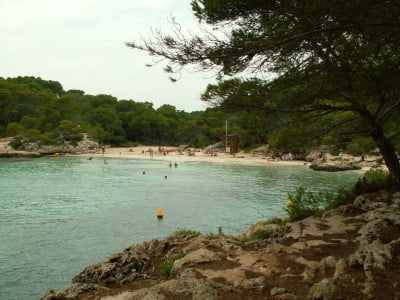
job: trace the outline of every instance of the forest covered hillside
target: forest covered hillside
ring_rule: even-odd
[[[184,112],[171,105],[164,105],[156,109],[152,103],[121,99],[108,95],[89,95],[80,90],[65,90],[60,82],[27,76],[12,78],[0,78],[0,137],[16,137],[14,145],[26,142],[37,142],[44,145],[66,143],[75,144],[82,139],[84,133],[88,133],[91,138],[102,144],[117,146],[132,146],[136,144],[173,145],[187,144],[193,147],[202,147],[222,141],[225,134],[225,123],[228,119],[229,132],[239,134],[241,150],[248,150],[269,142],[271,151],[278,153],[288,153],[301,154],[314,145],[329,144],[332,152],[345,151],[355,155],[365,154],[377,148],[372,139],[361,135],[353,134],[343,135],[331,129],[322,134],[320,128],[327,125],[325,120],[318,126],[303,124],[302,126],[286,127],[268,114],[245,110],[235,110],[223,105],[209,108],[204,111]],[[209,88],[203,96],[205,98],[213,86]]]

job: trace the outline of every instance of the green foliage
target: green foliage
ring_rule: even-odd
[[[120,145],[122,147],[138,147],[140,144],[138,142],[134,142],[128,141],[129,142],[125,142]]]
[[[201,235],[201,232],[188,229],[182,228],[184,229],[179,229],[176,231],[175,232],[175,236],[197,236]]]
[[[268,220],[264,223],[266,225],[270,224],[285,225],[288,221],[288,219],[284,219],[277,217],[273,217],[275,218],[272,218]]]
[[[385,189],[390,189],[392,186],[391,179],[389,173],[383,169],[379,166],[374,166],[367,171],[364,175],[356,184],[354,188],[356,194],[370,193]]]
[[[26,129],[25,133],[25,137],[27,141],[32,142],[36,142],[40,140],[41,133],[40,132],[38,129]]]
[[[296,128],[290,128],[284,129],[279,131],[270,138],[269,141],[270,150],[277,153],[291,153],[295,154],[304,153],[313,143],[313,136],[311,128],[303,127],[298,127]]]
[[[163,274],[164,274],[167,279],[171,278],[171,272],[173,265],[176,260],[180,259],[185,255],[181,254],[175,254],[177,255],[170,256],[167,260],[162,263],[161,262],[160,269]]]
[[[206,70],[213,69],[217,71],[218,77],[240,75],[244,72],[276,75],[265,79],[255,78],[221,80],[218,84],[207,88],[202,99],[227,111],[236,111],[248,112],[253,116],[261,117],[266,124],[272,119],[272,133],[286,127],[288,132],[277,134],[271,141],[276,151],[301,151],[302,146],[310,141],[308,133],[292,134],[299,128],[308,126],[319,132],[319,136],[313,132],[317,145],[326,134],[333,133],[324,142],[334,142],[341,150],[347,143],[348,150],[356,154],[363,154],[372,147],[369,140],[350,141],[356,136],[373,138],[388,166],[396,186],[400,189],[400,165],[395,152],[396,147],[400,150],[399,112],[400,84],[400,38],[399,23],[400,7],[396,1],[369,1],[367,6],[364,1],[306,1],[294,0],[289,3],[278,1],[230,0],[193,0],[191,4],[193,12],[198,21],[208,23],[214,32],[183,37],[179,24],[175,30],[176,36],[165,35],[161,31],[141,44],[135,43],[127,44],[132,48],[147,51],[150,55],[168,59],[168,73],[181,72],[182,67],[195,65],[200,69]],[[221,35],[226,38],[219,40],[214,38]]]
[[[24,134],[25,130],[25,128],[21,125],[19,123],[13,122],[12,123],[8,123],[6,130],[6,135],[11,136],[21,136]]]
[[[289,199],[292,203],[292,205],[288,205],[285,209],[288,213],[289,217],[289,221],[295,221],[300,220],[312,215],[317,216],[321,216],[322,214],[327,208],[332,201],[333,196],[331,194],[324,192],[317,193],[307,192],[304,187],[299,187],[294,194],[289,193],[288,196]]]
[[[251,236],[243,238],[241,240],[242,243],[245,243],[256,240],[265,240],[269,238],[273,232],[273,231],[270,230],[260,229],[256,231],[251,235]]]
[[[23,140],[19,137],[15,137],[9,144],[13,149],[17,150],[24,144]]]
[[[346,147],[347,152],[352,155],[357,156],[364,155],[375,149],[376,145],[372,139],[371,138],[363,137],[357,137],[352,140],[352,142],[347,144]]]
[[[356,197],[363,194],[375,192],[386,189],[390,189],[393,187],[389,173],[377,165],[369,170],[357,181],[353,187],[346,189],[342,188],[338,190],[336,194],[325,192],[316,193],[308,192],[302,187],[297,188],[296,193],[293,195],[289,193],[289,198],[293,204],[287,206],[286,210],[289,216],[289,221],[295,221],[303,219],[309,216],[321,216],[324,211],[335,208],[342,205],[353,203]]]

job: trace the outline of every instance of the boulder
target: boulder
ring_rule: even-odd
[[[19,151],[9,151],[5,152],[0,152],[0,158],[33,158],[42,156],[41,154],[37,152]]]
[[[310,168],[316,171],[322,171],[333,172],[340,171],[355,170],[359,170],[363,168],[359,165],[353,162],[339,161],[326,163],[321,160],[316,160],[315,162],[314,160],[310,166]]]
[[[325,300],[334,299],[334,294],[336,290],[336,288],[332,280],[328,279],[324,279],[319,282],[313,285],[309,292],[308,297],[308,299],[313,300]]]

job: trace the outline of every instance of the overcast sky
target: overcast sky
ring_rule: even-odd
[[[176,83],[171,83],[161,65],[149,68],[144,65],[152,62],[152,58],[145,53],[127,48],[123,43],[131,41],[140,41],[141,36],[151,36],[151,28],[171,28],[167,18],[172,14],[186,29],[195,30],[196,24],[190,9],[190,0],[0,0],[0,77],[35,76],[43,79],[59,81],[65,89],[82,89],[88,94],[110,94],[118,98],[152,102],[156,108],[164,104],[171,104],[182,110],[190,111],[206,109],[206,105],[199,100],[199,96],[209,83],[215,83],[212,74],[202,73],[184,72],[182,78]]]

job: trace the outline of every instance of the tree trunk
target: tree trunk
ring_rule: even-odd
[[[384,160],[386,165],[388,168],[391,178],[396,189],[400,189],[400,166],[399,159],[396,154],[394,147],[390,141],[386,138],[382,129],[382,128],[368,111],[361,112],[362,119],[366,122],[369,128],[370,134],[376,143]]]

